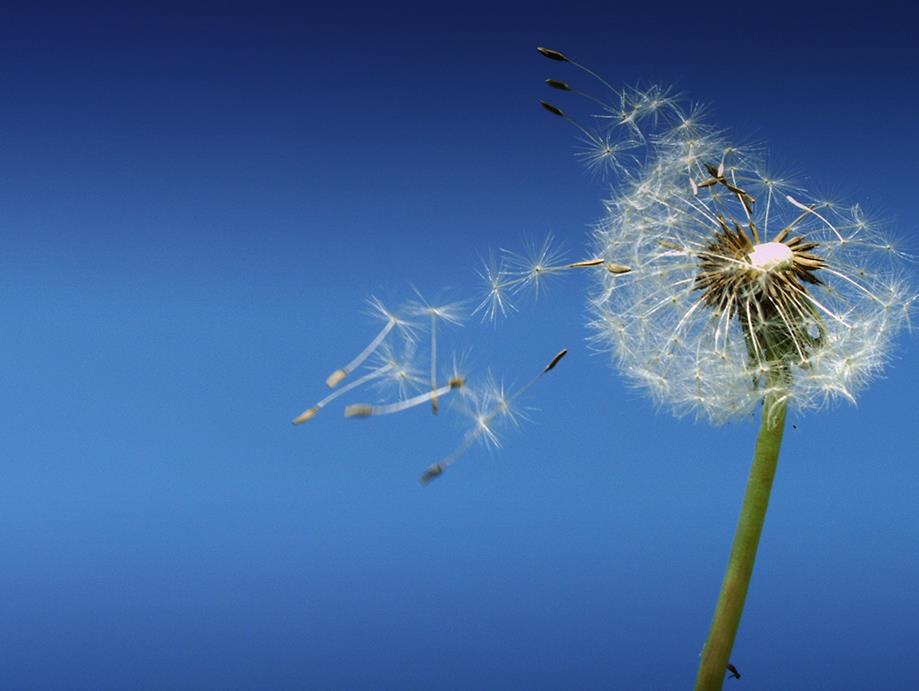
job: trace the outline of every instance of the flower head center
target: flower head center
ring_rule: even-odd
[[[753,267],[762,271],[767,272],[789,268],[794,264],[794,253],[792,249],[786,245],[780,242],[766,242],[754,246],[751,252],[747,254],[748,259]]]
[[[823,281],[814,273],[825,266],[824,260],[813,252],[819,245],[802,237],[786,238],[792,230],[791,225],[781,231],[770,242],[759,242],[759,232],[751,219],[746,229],[736,221],[719,214],[712,239],[699,254],[699,271],[695,279],[695,288],[703,292],[702,301],[719,315],[738,318],[751,362],[760,365],[773,361],[806,363],[810,355],[822,345],[824,331],[818,309],[807,293],[806,284],[818,285]],[[737,196],[749,206],[753,202],[737,187]]]

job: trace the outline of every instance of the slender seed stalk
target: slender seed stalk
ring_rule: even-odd
[[[327,379],[326,383],[329,388],[334,388],[346,377],[359,366],[379,347],[393,327],[397,325],[398,321],[394,317],[389,317],[388,321],[377,335],[365,349],[350,362],[346,365],[330,374]]]
[[[437,348],[436,333],[437,317],[436,313],[432,313],[431,320],[431,388],[432,392],[437,390],[436,381],[436,364]],[[437,415],[439,407],[438,399],[436,395],[431,398],[432,410],[433,414]]]
[[[784,427],[786,408],[786,397],[777,375],[773,375],[769,392],[766,396],[751,469],[728,563],[708,638],[704,647],[695,685],[695,691],[717,691],[721,689],[744,605],[775,474]]]

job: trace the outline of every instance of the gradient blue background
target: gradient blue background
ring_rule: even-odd
[[[426,490],[417,485],[418,472],[455,446],[464,431],[455,416],[418,411],[384,420],[347,421],[335,405],[301,429],[288,420],[323,395],[324,378],[370,339],[379,326],[362,315],[365,297],[408,298],[410,281],[430,295],[446,285],[472,297],[480,255],[552,232],[576,255],[606,190],[571,158],[576,132],[537,108],[545,77],[575,75],[537,56],[536,44],[562,49],[617,83],[660,80],[712,105],[715,119],[742,138],[767,141],[778,169],[802,172],[813,189],[860,203],[914,249],[918,157],[915,18],[865,5],[856,12],[732,4],[458,5],[436,10],[389,3],[375,10],[345,3],[301,10],[264,4],[205,9],[182,3],[144,10],[86,5],[5,8],[0,34],[0,688],[689,689],[726,561],[755,433],[753,422],[714,428],[658,413],[585,346],[584,280],[570,275],[497,330],[472,323],[453,333],[457,347],[474,346],[469,363],[521,383],[563,345],[570,356],[531,393],[535,423],[507,437],[499,454],[476,450]],[[905,336],[891,367],[858,404],[791,420],[751,590],[732,659],[745,677],[728,689],[919,689],[919,468],[917,464],[916,346]]]

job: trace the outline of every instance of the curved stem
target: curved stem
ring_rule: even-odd
[[[708,638],[704,647],[694,691],[716,691],[722,688],[726,668],[739,624],[752,572],[775,473],[783,434],[786,410],[786,400],[782,385],[773,379],[765,401],[751,469],[729,559]]]

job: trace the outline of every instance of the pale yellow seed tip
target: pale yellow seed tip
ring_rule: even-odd
[[[335,388],[341,381],[347,377],[349,373],[347,369],[342,368],[336,370],[329,375],[326,381],[327,386],[330,388]]]
[[[327,386],[330,388],[334,388],[348,375],[348,371],[344,369],[339,369],[330,374],[326,381]]]
[[[373,408],[371,405],[363,404],[355,404],[345,408],[345,418],[358,417],[367,417],[373,415]]]
[[[314,406],[305,411],[298,416],[292,420],[292,424],[297,425],[301,424],[313,418],[319,411],[318,407]]]
[[[607,270],[612,274],[616,275],[631,272],[631,268],[627,266],[610,262],[606,264]]]
[[[448,383],[451,389],[459,388],[463,386],[466,380],[462,377],[455,377],[450,379]]]

